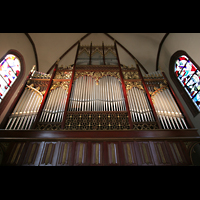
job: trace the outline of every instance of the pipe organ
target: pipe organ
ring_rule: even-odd
[[[179,105],[176,97],[164,74],[158,71],[143,75],[140,71],[139,65],[136,59],[132,66],[127,66],[120,63],[116,46],[106,46],[80,45],[79,42],[74,64],[67,66],[59,65],[59,59],[56,63],[52,74],[46,74],[41,72],[33,71],[18,99],[18,100],[10,116],[7,116],[7,122],[4,129],[0,134],[9,134],[17,140],[18,134],[23,138],[10,143],[3,164],[8,165],[45,166],[60,166],[75,165],[82,166],[86,165],[99,166],[107,165],[111,166],[122,165],[128,165],[132,166],[137,165],[149,166],[154,165],[191,165],[191,161],[188,159],[189,151],[196,143],[186,138],[189,137],[198,138],[196,131],[190,122],[183,108]],[[2,144],[0,143],[0,151]]]
[[[115,46],[92,46],[92,44],[88,46],[84,45],[78,47],[75,63],[69,66],[58,66],[58,61],[53,74],[47,74],[40,72],[34,71],[28,81],[25,89],[8,120],[5,129],[10,129],[14,130],[19,129],[56,130],[114,130],[126,130],[130,129],[137,130],[162,129],[186,129],[190,128],[185,118],[168,87],[168,83],[160,71],[150,73],[142,76],[136,60],[131,67],[119,63],[118,56]]]

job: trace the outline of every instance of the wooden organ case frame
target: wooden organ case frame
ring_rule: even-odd
[[[7,124],[1,125],[0,140],[0,146],[3,153],[2,165],[47,166],[116,166],[120,165],[131,166],[147,166],[192,165],[190,154],[191,147],[200,140],[197,131],[193,125],[183,107],[178,99],[164,73],[157,71],[143,76],[140,70],[140,63],[134,58],[135,67],[129,67],[120,63],[116,42],[109,46],[102,44],[101,46],[81,45],[79,41],[75,58],[74,65],[58,67],[59,59],[55,64],[52,75],[39,72],[32,70],[26,80],[23,88],[16,98],[16,103],[10,116],[6,116]]]

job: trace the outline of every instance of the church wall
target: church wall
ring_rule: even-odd
[[[199,129],[198,132],[200,135],[200,123],[199,125],[200,117],[200,112],[197,116],[193,117],[193,116],[189,109],[187,105],[180,94],[175,85],[171,79],[169,73],[169,64],[171,56],[177,51],[179,50],[183,50],[187,52],[190,57],[200,66],[200,58],[199,54],[200,50],[200,34],[198,33],[170,33],[164,42],[161,51],[159,61],[159,67],[165,73],[171,84],[175,92],[179,98],[187,112],[195,127]]]
[[[36,64],[34,53],[32,46],[30,42],[24,33],[0,33],[0,58],[1,58],[6,54],[8,50],[12,49],[16,50],[20,53],[21,53],[24,59],[25,63],[25,74],[21,83],[23,83],[33,66],[34,65]],[[10,106],[17,94],[20,89],[20,87],[16,90],[3,112],[0,116],[0,123],[1,123]]]

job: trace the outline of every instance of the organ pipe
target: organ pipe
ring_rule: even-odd
[[[28,84],[24,91],[13,112],[10,117],[5,129],[11,129],[22,130],[30,129],[33,122],[34,122],[41,103],[43,96],[41,92],[39,92],[39,87],[37,88],[36,89],[31,86],[28,86]]]
[[[184,117],[181,112],[173,98],[168,88],[164,88],[163,90],[158,92],[154,94],[152,98],[155,106],[156,111],[159,118],[164,129],[188,129],[188,128],[184,119]]]
[[[132,87],[128,92],[128,96],[127,94],[129,106],[130,107],[130,111],[133,123],[134,122],[148,122],[155,121],[151,108],[146,95],[143,90],[138,89],[137,87]]]
[[[40,118],[39,122],[62,122],[63,117],[64,113],[64,110],[67,97],[67,93],[66,90],[61,87],[57,87],[57,88],[51,91],[50,92],[48,95],[47,100],[46,102]]]
[[[104,77],[99,80],[99,84],[97,86],[95,80],[91,77],[87,76],[83,76],[76,79],[76,80],[73,84],[73,86],[69,104],[68,111],[126,111],[125,101],[124,100],[122,88],[120,83],[115,77],[107,76]]]

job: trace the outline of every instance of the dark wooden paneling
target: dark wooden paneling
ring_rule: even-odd
[[[134,142],[122,142],[122,149],[123,147],[122,151],[124,155],[124,165],[128,165],[133,166],[137,165],[136,153],[135,152]],[[122,159],[123,159],[122,155],[121,158]]]
[[[134,143],[136,150],[137,162],[138,160],[138,165],[145,166],[150,166],[154,165],[154,162],[153,157],[149,143],[150,142],[134,142]]]
[[[59,166],[67,166],[72,165],[72,142],[60,142],[57,158],[57,162],[56,165]]]
[[[39,165],[42,166],[55,166],[56,164],[56,160],[58,152],[58,149],[60,142],[45,142],[43,147],[41,156]]]
[[[74,157],[74,165],[77,166],[85,166],[89,165],[87,157],[88,157],[88,146],[87,142],[76,142],[75,152]]]
[[[120,165],[119,149],[119,145],[118,142],[107,142],[107,159],[108,157],[107,164],[109,166],[116,166]]]
[[[42,151],[44,144],[44,142],[28,142],[28,148],[24,157],[22,165],[25,166],[38,166],[41,156]]]
[[[155,165],[164,166],[172,165],[171,164],[170,158],[169,156],[166,148],[165,143],[164,141],[150,141],[149,143],[153,154],[154,162],[155,160]]]
[[[90,165],[93,166],[102,166],[103,164],[103,142],[91,142],[91,156]]]
[[[10,154],[7,154],[4,163],[3,161],[3,165],[10,166],[18,166],[22,164],[22,161],[26,150],[28,146],[27,142],[14,142],[10,144],[9,153]]]
[[[174,165],[187,165],[189,164],[184,154],[185,153],[181,147],[181,146],[180,142],[176,141],[170,141],[166,142],[166,144],[167,150],[171,160],[173,166]]]

